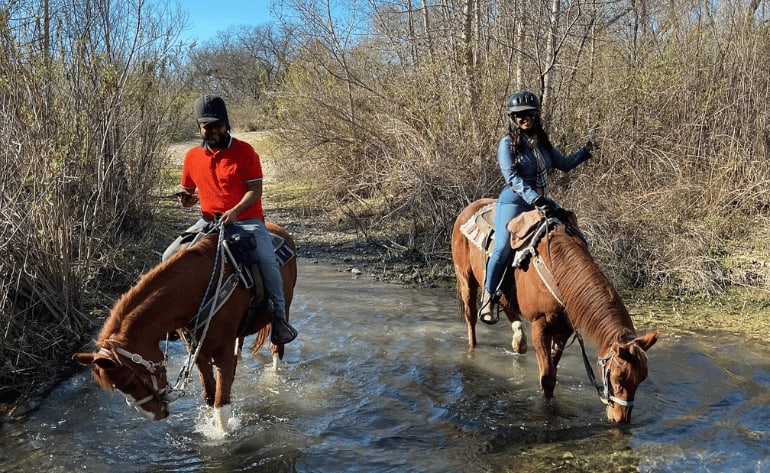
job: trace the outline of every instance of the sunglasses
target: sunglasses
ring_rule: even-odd
[[[512,118],[516,118],[520,119],[527,118],[535,118],[537,115],[537,111],[533,110],[524,110],[526,111],[515,112],[511,114]]]

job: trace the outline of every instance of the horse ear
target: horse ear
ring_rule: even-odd
[[[113,369],[117,367],[117,364],[113,358],[109,356],[104,355],[96,354],[93,361],[96,365],[105,370]]]
[[[632,363],[636,358],[634,354],[634,349],[640,348],[645,352],[656,343],[660,334],[658,331],[648,331],[645,335],[636,338],[627,343],[614,343],[612,349],[615,355],[619,358]]]
[[[656,343],[659,337],[660,332],[656,331],[649,331],[644,335],[637,338],[631,342],[638,344],[642,349],[646,351]]]
[[[86,366],[94,363],[94,357],[95,353],[77,353],[72,356],[72,360],[80,364]]]
[[[72,356],[73,360],[82,365],[86,366],[95,364],[100,367],[104,369],[111,369],[116,367],[117,365],[114,360],[106,356],[99,353],[77,353]]]
[[[614,343],[612,349],[615,356],[627,362],[633,362],[635,359],[632,353],[632,347],[633,341],[628,343]]]

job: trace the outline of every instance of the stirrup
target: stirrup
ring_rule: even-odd
[[[495,303],[495,305],[490,312],[480,313],[478,318],[483,322],[488,325],[492,325],[496,324],[499,320],[500,316],[499,315],[499,308],[498,310]]]
[[[482,297],[482,306],[479,311],[478,319],[488,325],[493,325],[497,323],[500,318],[499,314],[500,310],[499,305],[499,299],[500,295],[496,292],[495,294],[491,294],[488,300],[484,302]]]
[[[270,336],[271,343],[274,345],[284,345],[290,343],[297,337],[298,333],[283,317],[273,317],[272,322],[272,328]]]

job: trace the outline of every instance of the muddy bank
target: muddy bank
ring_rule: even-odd
[[[419,254],[385,239],[365,238],[351,228],[335,228],[327,216],[321,215],[306,216],[304,212],[296,212],[289,208],[265,208],[269,218],[286,228],[296,239],[298,256],[312,262],[330,264],[339,271],[350,272],[358,276],[386,282],[424,287],[454,287],[454,277],[451,271],[451,260],[430,264]]]

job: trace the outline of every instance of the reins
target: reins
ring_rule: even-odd
[[[131,375],[121,387],[113,386],[125,394],[123,390],[132,380],[137,379],[150,391],[150,395],[138,400],[126,396],[126,402],[131,406],[137,408],[155,398],[162,403],[170,403],[184,396],[186,387],[192,372],[192,368],[198,358],[213,317],[227,300],[237,284],[239,277],[234,258],[225,245],[225,229],[222,221],[215,221],[213,226],[206,231],[204,236],[218,231],[218,238],[212,270],[207,286],[195,315],[189,320],[193,328],[185,330],[188,347],[188,356],[180,371],[176,382],[173,387],[166,381],[165,386],[160,386],[161,368],[165,377],[165,369],[168,364],[168,357],[170,337],[167,333],[162,362],[155,362],[144,359],[140,354],[131,352],[123,348],[118,341],[110,338],[106,339],[100,351],[113,357],[117,363],[131,370]],[[237,271],[224,281],[226,265],[229,259]],[[195,334],[198,330],[203,330],[199,338]],[[212,294],[215,279],[216,287]],[[123,360],[131,362],[126,364]],[[139,371],[145,371],[146,375]]]
[[[188,333],[188,355],[187,359],[181,368],[172,391],[179,393],[179,397],[184,396],[184,391],[191,375],[192,368],[199,355],[213,317],[221,305],[216,302],[225,302],[214,300],[220,292],[223,282],[226,265],[226,259],[221,255],[225,233],[222,221],[217,221],[206,233],[218,232],[218,241],[216,247],[214,262],[209,280],[198,310],[191,320],[195,322],[192,329]],[[216,275],[219,265],[219,274],[212,301],[207,301]],[[195,335],[196,330],[202,327],[203,331],[199,340]],[[201,316],[208,311],[206,318],[201,323]]]
[[[633,401],[628,401],[617,398],[611,391],[608,379],[610,361],[617,363],[612,353],[603,358],[598,359],[597,364],[602,369],[602,383],[598,382],[587,356],[583,339],[576,328],[573,340],[577,339],[580,345],[584,364],[589,380],[596,390],[602,403],[607,405],[613,402],[625,407],[633,406]],[[539,276],[551,294],[561,306],[565,307],[561,294],[549,269],[534,247],[537,243],[533,237],[530,251],[533,258],[533,264]],[[583,242],[587,243],[582,233],[568,223],[557,218],[545,218],[537,233],[543,232],[541,238],[545,238],[549,261],[553,261],[550,254],[550,230],[560,224],[564,225],[567,231],[578,236]]]

